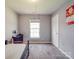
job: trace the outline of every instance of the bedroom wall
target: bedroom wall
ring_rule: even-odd
[[[71,58],[72,59],[74,59],[74,25],[67,25],[66,22],[66,8],[68,4],[72,4],[69,2],[68,3],[63,5],[60,9],[57,9],[59,10],[55,12],[52,16],[52,20],[57,20],[53,17],[57,17],[55,16],[58,15],[58,29],[59,33],[56,34],[60,37],[57,38],[59,39],[57,40],[53,38],[55,36],[52,34],[52,42],[60,51],[61,51],[67,56]],[[55,22],[54,25],[53,24],[52,27],[52,33],[53,33],[54,28],[55,27],[53,26],[57,24]],[[58,47],[56,42],[56,41],[58,41]],[[53,21],[52,23],[51,21],[52,25],[53,23]],[[56,32],[55,31],[55,33],[56,33]]]
[[[31,40],[35,41],[33,40],[37,41],[41,42],[39,41],[43,42],[41,41],[46,42],[44,41],[50,42],[50,22],[51,24],[50,20],[51,20],[49,15],[20,15],[19,18],[19,32],[24,34],[24,40],[29,40],[33,41]],[[40,38],[36,39],[30,38],[30,32],[29,29],[30,31],[29,26],[29,20],[33,18],[36,17],[40,19]]]
[[[17,14],[12,10],[10,8],[6,7],[5,10],[5,40],[10,40],[12,36],[12,31],[16,30],[18,33],[18,21],[17,23],[18,19],[17,21],[18,17],[17,19]]]

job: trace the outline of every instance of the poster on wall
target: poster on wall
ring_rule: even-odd
[[[69,26],[70,25],[74,24],[74,3],[73,5],[67,6],[66,11],[66,22]]]

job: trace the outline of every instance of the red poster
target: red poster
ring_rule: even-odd
[[[74,24],[74,5],[72,5],[66,9],[66,19],[67,17],[66,22],[69,26],[70,25]]]
[[[68,17],[74,15],[74,5],[72,5],[67,9],[66,10],[66,17]]]

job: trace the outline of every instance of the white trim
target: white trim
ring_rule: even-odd
[[[60,51],[67,57],[70,59],[72,59],[72,57],[66,54],[68,53],[64,52],[64,51],[53,44],[56,48]]]
[[[58,48],[62,53],[70,59],[72,59],[72,57],[66,54],[67,53],[62,50],[63,49]]]

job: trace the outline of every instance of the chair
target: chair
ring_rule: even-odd
[[[13,43],[23,43],[23,34],[19,34],[15,37],[11,37],[13,38]]]

